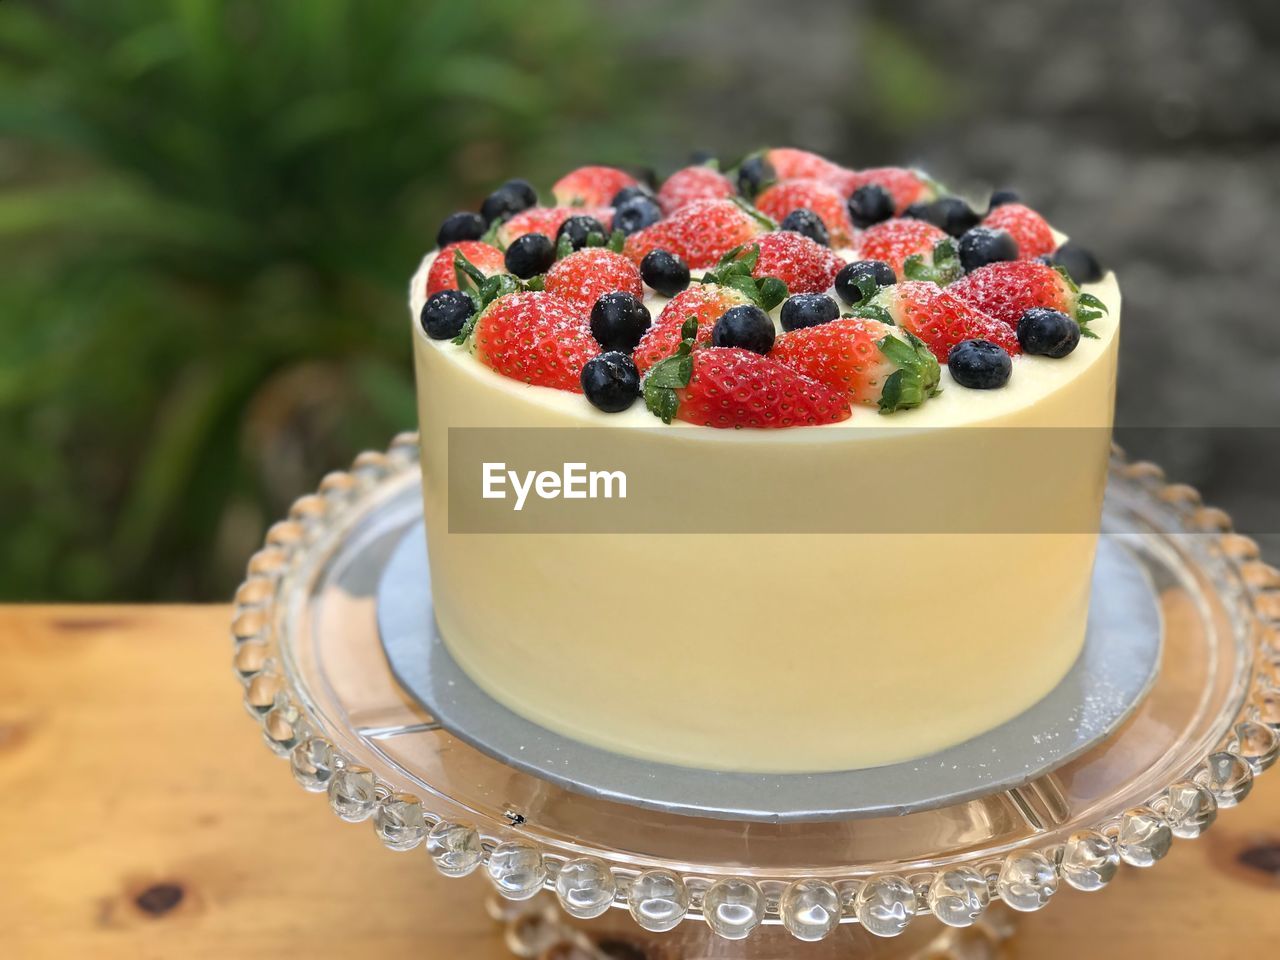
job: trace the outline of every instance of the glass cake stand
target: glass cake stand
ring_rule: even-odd
[[[506,925],[507,943],[520,957],[651,958],[886,956],[991,957],[1018,913],[1042,909],[1062,885],[1092,892],[1108,885],[1122,863],[1147,868],[1164,857],[1175,838],[1197,838],[1224,808],[1240,803],[1280,751],[1280,572],[1262,562],[1255,542],[1234,532],[1224,512],[1203,505],[1192,487],[1166,483],[1157,465],[1113,459],[1102,528],[1142,565],[1164,623],[1159,668],[1147,694],[1122,724],[1081,754],[1021,785],[902,815],[869,814],[822,821],[765,822],[646,809],[559,784],[496,760],[446,731],[395,679],[378,638],[379,577],[418,512],[402,508],[420,482],[416,435],[397,436],[387,453],[363,453],[348,472],[331,474],[270,530],[235,598],[233,662],[247,710],[303,788],[326,795],[336,815],[349,822],[370,821],[383,844],[398,852],[419,849],[447,877],[483,871],[493,883],[492,915]]]

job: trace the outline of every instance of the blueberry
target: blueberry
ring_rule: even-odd
[[[520,279],[529,279],[550,269],[555,259],[555,246],[552,240],[542,233],[529,233],[517,237],[506,250],[504,258],[506,269]]]
[[[631,294],[623,292],[611,292],[600,296],[593,305],[590,316],[590,328],[593,336],[605,350],[628,353],[632,352],[651,323],[651,314],[641,301]]]
[[[871,260],[862,260],[850,263],[843,267],[836,276],[834,284],[837,293],[846,304],[857,305],[864,301],[863,293],[858,286],[858,282],[866,277],[873,278],[878,287],[895,284],[897,280],[896,275],[891,265],[883,261]]]
[[[1043,307],[1035,307],[1024,311],[1017,324],[1017,334],[1020,345],[1025,353],[1058,359],[1069,355],[1077,346],[1081,337],[1080,327],[1076,321],[1061,311]]]
[[[994,209],[1001,205],[1020,202],[1020,195],[1015,191],[1008,188],[995,190],[991,195],[989,202],[989,210]]]
[[[738,189],[741,194],[749,198],[753,197],[768,185],[776,179],[776,172],[762,154],[755,154],[743,160],[738,169]]]
[[[824,294],[802,293],[791,296],[783,303],[780,315],[781,324],[785,332],[823,324],[836,319],[839,315],[839,308],[834,299]]]
[[[613,413],[622,411],[630,407],[640,392],[640,376],[632,358],[624,353],[613,351],[600,354],[588,361],[581,370],[580,381],[584,393],[589,402],[604,412]]]
[[[589,236],[594,233],[604,240],[608,235],[600,221],[593,217],[586,215],[576,215],[567,218],[561,225],[557,233],[557,244],[563,237],[568,237],[574,251],[582,249],[587,246]]]
[[[717,321],[712,332],[712,344],[718,347],[737,347],[761,354],[767,354],[774,344],[776,333],[771,317],[760,307],[751,303],[729,308]]]
[[[793,210],[783,219],[780,225],[780,230],[795,232],[807,237],[824,246],[829,246],[830,242],[829,233],[825,224],[811,209],[801,207]]]
[[[1012,370],[1012,362],[1007,352],[998,345],[983,339],[973,339],[960,342],[950,350],[947,363],[951,376],[960,386],[972,389],[996,389],[1004,386],[1009,380]]]
[[[497,220],[522,211],[536,205],[538,196],[531,184],[521,179],[514,179],[506,182],[486,197],[481,207],[481,214],[486,222],[490,224]]]
[[[643,228],[655,223],[662,218],[661,208],[650,196],[633,197],[616,207],[613,220],[613,228],[628,236]]]
[[[609,205],[616,208],[621,206],[629,200],[640,198],[652,199],[653,196],[652,191],[643,185],[632,185],[621,188],[611,199]]]
[[[1058,248],[1049,260],[1051,264],[1063,267],[1076,283],[1091,283],[1099,281],[1104,277],[1104,271],[1097,257],[1089,250],[1073,242],[1069,241]]]
[[[424,330],[432,340],[452,339],[458,335],[466,321],[474,312],[475,306],[470,296],[459,290],[449,289],[437,292],[427,299],[421,312],[420,321]]]
[[[923,201],[918,201],[907,206],[901,215],[901,217],[924,220],[932,223],[932,219],[931,203]]]
[[[912,204],[903,215],[928,222],[942,229],[950,235],[957,238],[979,223],[981,217],[960,197],[942,197],[929,202]]]
[[[436,240],[438,247],[443,248],[449,244],[463,241],[480,239],[486,229],[486,223],[480,215],[471,212],[463,211],[449,215],[442,223],[438,231]]]
[[[959,240],[958,249],[961,265],[966,272],[970,272],[980,267],[995,262],[1016,260],[1018,255],[1018,247],[1012,236],[1006,230],[977,226],[964,233]]]
[[[668,251],[661,249],[654,249],[643,257],[640,267],[641,276],[645,283],[661,295],[672,297],[686,289],[690,282],[690,270],[682,258]]]
[[[879,184],[869,183],[857,188],[848,199],[847,204],[850,216],[855,226],[865,228],[884,221],[892,217],[895,211],[895,202],[889,191]]]
[[[690,152],[688,163],[692,166],[699,166],[708,164],[714,161],[718,161],[717,155],[713,151],[702,149],[698,149]]]

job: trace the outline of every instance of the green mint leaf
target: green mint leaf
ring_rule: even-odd
[[[771,311],[785,300],[789,294],[786,284],[778,278],[770,276],[760,280],[758,286],[761,305],[766,311]]]

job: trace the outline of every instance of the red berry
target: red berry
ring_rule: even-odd
[[[735,184],[713,167],[703,165],[686,167],[673,173],[663,183],[657,194],[657,200],[664,214],[668,216],[677,210],[697,200],[730,198],[736,194]]]
[[[882,261],[888,263],[899,277],[903,276],[903,265],[909,256],[921,255],[927,262],[931,262],[934,247],[941,241],[948,239],[948,235],[941,229],[922,220],[906,218],[898,219],[894,218],[874,225],[862,232],[858,247],[858,259]]]
[[[884,187],[894,199],[896,213],[901,214],[911,203],[931,199],[935,192],[931,184],[915,171],[899,167],[880,167],[847,172],[850,175],[837,184],[847,197],[861,186],[874,183]]]
[[[755,242],[760,248],[760,257],[752,273],[758,279],[770,276],[775,277],[786,284],[789,293],[819,293],[828,290],[845,262],[827,247],[799,234],[788,231],[766,233]]]
[[[681,339],[681,330],[685,321],[692,318],[697,320],[698,330],[695,343],[699,346],[710,344],[714,324],[731,307],[752,303],[750,299],[739,291],[712,283],[694,285],[678,294],[668,302],[642,338],[632,356],[637,367],[642,373],[659,361],[675,353]]]
[[[831,236],[832,245],[836,247],[847,246],[852,243],[856,232],[849,215],[845,197],[834,188],[822,181],[811,179],[781,181],[763,191],[756,200],[756,206],[764,213],[778,221],[782,220],[795,209],[804,208],[812,210],[825,224]]]
[[[1019,259],[1028,260],[1053,252],[1057,245],[1051,227],[1039,213],[1020,203],[1008,203],[995,207],[983,221],[983,225],[996,229],[1005,229],[1018,244]]]
[[[840,166],[815,153],[795,148],[774,148],[765,152],[765,158],[775,172],[777,181],[801,179],[812,179],[830,183],[841,174],[847,172]]]
[[[624,187],[638,185],[636,178],[622,170],[605,166],[584,166],[571,171],[553,185],[552,192],[557,204],[571,206],[604,206],[609,204],[613,196]]]
[[[682,258],[690,268],[701,269],[715,266],[722,256],[735,247],[750,241],[764,230],[764,226],[732,200],[694,200],[664,220],[638,231],[626,239],[625,254],[638,265],[645,255],[655,249],[664,249]]]
[[[709,347],[692,353],[692,373],[688,386],[675,390],[679,403],[675,417],[690,423],[719,428],[777,428],[832,423],[846,419],[852,414],[847,400],[839,393],[767,357],[738,348]]]
[[[925,281],[905,281],[882,289],[871,301],[871,306],[885,309],[896,324],[922,340],[940,362],[945,363],[952,348],[961,341],[978,338],[989,340],[1013,355],[1020,353],[1020,346],[1012,328],[956,296],[933,283]]]
[[[1071,283],[1054,268],[1035,261],[1020,260],[994,263],[978,268],[947,288],[949,293],[1015,329],[1023,313],[1033,307],[1046,307],[1072,315],[1076,313],[1076,292]]]
[[[590,333],[588,315],[580,305],[547,292],[522,292],[499,298],[489,305],[478,318],[473,336],[478,360],[503,375],[526,383],[581,393],[580,374],[586,362],[601,352],[601,347]]]
[[[558,206],[556,207],[534,207],[516,214],[503,223],[498,230],[498,239],[505,245],[509,245],[520,236],[530,233],[542,233],[554,241],[563,222],[571,216],[584,215],[594,217],[608,230],[611,226],[613,211],[612,207],[578,207]]]
[[[622,255],[601,247],[588,247],[573,253],[556,262],[547,273],[544,284],[546,291],[580,304],[589,312],[597,299],[604,294],[614,292],[626,292],[642,300],[644,295],[643,284],[638,268],[631,261]]]
[[[478,269],[487,276],[506,273],[503,251],[482,241],[462,241],[443,248],[432,263],[427,275],[426,296],[448,289],[458,289],[455,267],[454,251],[459,251]]]

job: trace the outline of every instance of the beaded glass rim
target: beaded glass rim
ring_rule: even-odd
[[[685,920],[702,919],[721,937],[741,940],[759,924],[783,924],[799,940],[819,940],[840,923],[860,923],[875,936],[897,936],[915,917],[930,914],[953,928],[974,925],[994,900],[1027,913],[1044,907],[1062,883],[1084,892],[1101,889],[1115,876],[1121,863],[1147,868],[1166,856],[1174,838],[1196,838],[1213,822],[1219,809],[1236,806],[1280,753],[1280,571],[1262,561],[1256,541],[1235,532],[1225,511],[1203,505],[1195,488],[1167,481],[1156,463],[1128,461],[1116,447],[1111,470],[1175,511],[1184,533],[1211,537],[1212,551],[1234,578],[1229,602],[1249,621],[1253,666],[1240,711],[1225,721],[1218,746],[1181,777],[1139,804],[1068,836],[1065,843],[1021,845],[981,860],[940,870],[870,875],[850,864],[848,879],[795,876],[766,879],[608,865],[596,857],[571,857],[533,842],[509,822],[466,823],[453,820],[447,797],[419,797],[384,779],[316,733],[276,646],[283,584],[309,551],[384,482],[417,466],[418,435],[406,432],[395,437],[387,452],[361,453],[348,471],[326,475],[317,492],[296,500],[287,518],[268,529],[264,547],[249,559],[246,581],[236,590],[232,623],[233,665],[247,711],[260,726],[264,740],[277,756],[288,759],[295,779],[310,792],[325,792],[336,815],[348,822],[370,821],[385,846],[402,852],[423,844],[441,874],[458,878],[483,868],[499,895],[519,902],[551,889],[568,915],[586,920],[612,907],[628,909],[642,929],[661,933]]]

